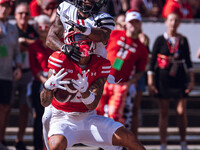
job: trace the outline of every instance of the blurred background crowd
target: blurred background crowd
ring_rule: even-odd
[[[3,5],[8,2],[10,4],[5,4],[7,9],[10,8],[10,10],[7,14],[7,18],[0,18],[0,58],[6,55],[4,44],[1,40],[1,36],[3,36],[4,32],[8,32],[5,24],[5,30],[2,22],[8,19],[15,23],[19,34],[18,39],[15,39],[19,45],[10,45],[17,50],[8,61],[15,61],[15,64],[7,65],[9,64],[4,64],[8,69],[12,69],[14,72],[14,79],[8,78],[13,84],[9,83],[4,83],[5,78],[2,77],[0,72],[0,84],[12,87],[13,90],[4,92],[6,98],[9,94],[11,97],[11,102],[4,102],[10,106],[6,107],[2,104],[0,104],[1,113],[0,114],[0,150],[4,150],[6,143],[4,140],[5,131],[12,106],[15,102],[16,94],[20,97],[19,132],[16,141],[16,148],[20,150],[26,150],[25,146],[23,142],[26,127],[28,123],[29,113],[33,114],[34,122],[34,146],[36,150],[43,149],[42,134],[42,124],[41,120],[44,109],[41,105],[39,94],[41,90],[41,83],[44,83],[47,79],[47,71],[48,73],[47,62],[48,58],[53,51],[46,46],[45,42],[47,34],[51,25],[54,21],[56,17],[56,10],[58,6],[63,0],[0,0],[0,4]],[[140,12],[143,19],[155,20],[165,20],[170,12],[175,12],[181,17],[179,18],[189,20],[196,19],[200,19],[200,0],[108,0],[107,5],[101,10],[108,13],[114,17],[116,22],[116,30],[124,30],[125,17],[124,14],[130,9]],[[134,107],[136,107],[133,113],[136,117],[136,125],[133,126],[137,129],[131,129],[136,132],[139,125],[138,118],[139,105],[144,89],[143,87],[142,90],[138,90],[138,95],[134,98],[138,99],[135,103]],[[141,42],[146,46],[150,55],[151,51],[149,48],[149,40],[147,35],[141,31],[140,38]],[[19,59],[22,60],[20,65],[18,65]],[[9,43],[9,37],[5,42]],[[0,90],[5,87],[0,86]],[[15,33],[15,30],[11,31]],[[18,70],[19,67],[21,71]]]
[[[192,19],[195,18],[199,19],[200,17],[200,1],[198,0],[147,0],[109,0],[106,7],[102,10],[110,14],[115,17],[121,13],[123,13],[130,9],[138,10],[142,15],[143,18],[155,18],[153,19],[160,18],[166,18],[167,11],[175,10],[176,9],[180,9],[180,13],[182,14],[182,18]],[[25,2],[29,3],[30,9],[30,16],[33,17],[37,16],[41,14],[53,15],[53,11],[57,8],[58,4],[62,2],[62,0],[16,0],[12,3],[16,4],[24,1]],[[11,14],[12,15],[14,15],[15,4],[14,6],[13,4],[13,10]]]

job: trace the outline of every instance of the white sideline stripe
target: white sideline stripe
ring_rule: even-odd
[[[51,56],[50,55],[50,59],[51,59],[57,62],[62,63],[63,63],[63,61],[58,59]]]
[[[101,71],[101,73],[110,73],[110,69],[109,71]]]
[[[49,63],[57,67],[61,68],[61,65],[55,63],[49,60],[48,61]]]
[[[112,67],[110,66],[103,66],[102,69],[110,69]]]

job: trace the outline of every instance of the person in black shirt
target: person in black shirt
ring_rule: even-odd
[[[14,104],[16,98],[15,95],[17,90],[19,93],[20,112],[19,117],[19,131],[17,135],[16,144],[16,149],[19,150],[24,150],[26,149],[24,143],[23,145],[23,140],[25,132],[25,129],[27,125],[29,117],[29,109],[28,102],[30,102],[29,97],[31,92],[29,87],[27,86],[30,86],[32,79],[32,73],[30,69],[29,60],[29,44],[33,43],[36,39],[37,38],[37,34],[31,25],[28,24],[28,23],[30,16],[29,7],[27,3],[25,2],[21,2],[23,3],[18,3],[16,6],[15,13],[16,25],[19,33],[19,37],[18,40],[22,57],[22,78],[13,84],[12,97],[11,105],[12,104]]]
[[[167,27],[167,31],[162,35],[157,38],[155,42],[153,47],[152,56],[150,64],[150,68],[148,72],[148,79],[149,93],[158,95],[159,101],[159,110],[160,108],[159,117],[159,126],[160,130],[161,146],[160,150],[166,150],[167,141],[166,140],[168,123],[169,107],[169,103],[172,98],[175,104],[177,114],[178,124],[179,129],[180,133],[181,149],[183,150],[187,150],[186,141],[187,114],[186,109],[187,102],[186,98],[189,92],[193,89],[194,83],[194,78],[191,59],[190,58],[190,52],[187,38],[179,33],[178,34],[177,30],[180,24],[180,19],[179,15],[175,12],[169,13],[165,22]]]

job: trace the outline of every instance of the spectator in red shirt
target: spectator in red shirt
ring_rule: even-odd
[[[171,12],[175,12],[178,13],[181,18],[184,19],[191,19],[193,18],[193,14],[191,6],[188,2],[188,0],[170,0],[166,1],[166,2],[163,8],[162,14],[164,18],[167,18],[168,14],[173,13]]]
[[[48,59],[50,55],[51,55],[53,51],[45,45],[47,35],[51,24],[49,20],[50,19],[48,16],[44,15],[40,15],[40,16],[35,17],[36,25],[35,23],[35,28],[39,36],[39,39],[34,43],[30,45],[30,54],[29,52],[31,70],[32,70],[34,76],[34,80],[32,86],[32,93],[31,95],[33,106],[35,110],[36,114],[36,118],[34,118],[34,145],[35,149],[39,150],[43,149],[42,129],[42,116],[44,112],[44,108],[40,103],[40,92],[42,84],[47,80],[48,70],[49,70],[47,66],[48,64]]]
[[[58,5],[58,1],[56,0],[32,0],[30,4],[30,8],[31,16],[33,17],[43,14],[48,15],[50,17],[50,21],[51,23],[54,22],[54,21],[56,17],[56,10]]]
[[[32,0],[29,5],[30,9],[31,16],[34,17],[40,15],[42,13],[41,6],[41,2],[42,4],[41,0]]]
[[[137,82],[140,78],[145,70],[145,65],[146,67],[148,53],[146,48],[139,40],[138,36],[141,31],[141,14],[138,12],[129,10],[126,14],[125,20],[126,24],[126,30],[112,30],[109,41],[107,47],[107,57],[111,62],[112,67],[110,74],[115,77],[116,81],[121,81],[120,83],[110,84],[110,81],[106,82],[104,87],[104,91],[101,99],[98,105],[97,112],[102,115],[104,114],[104,105],[108,102],[108,116],[113,119],[120,122],[124,123],[123,113],[124,105],[126,100],[126,96],[128,92],[130,87],[134,90],[134,87],[131,87],[132,84]]]
[[[123,113],[124,113],[123,115],[125,119],[125,125],[127,128],[132,130],[132,131],[136,136],[136,138],[138,134],[137,129],[138,131],[139,121],[139,117],[138,119],[139,114],[140,102],[142,98],[142,94],[145,90],[145,76],[143,75],[138,81],[136,84],[136,94],[130,94],[130,92],[133,93],[132,89],[128,89],[131,91],[129,92],[128,93],[126,99],[124,111]],[[115,22],[116,20],[115,30],[126,30],[125,27],[125,14],[121,14],[117,16],[116,17]],[[141,31],[141,32],[138,36],[140,40],[140,42],[144,44],[147,48],[149,51],[148,45],[149,47],[149,39],[147,35]],[[135,87],[135,83],[134,85],[131,87]]]

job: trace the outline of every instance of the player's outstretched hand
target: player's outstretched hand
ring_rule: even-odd
[[[76,80],[72,79],[73,85],[79,92],[80,90],[80,94],[81,93],[87,92],[86,91],[88,88],[88,80],[87,82],[88,78],[86,75],[86,71],[83,71],[83,75],[82,77],[79,73],[78,75],[78,79]]]
[[[56,74],[55,70],[53,70],[53,74],[51,76],[44,84],[44,88],[46,88],[48,90],[52,90],[58,88],[63,90],[67,90],[65,89],[67,88],[61,85],[67,84],[70,84],[70,81],[61,81],[63,78],[64,77],[67,75],[67,72],[64,72],[63,74],[64,68],[63,68]]]
[[[61,49],[62,52],[70,58],[75,61],[78,62],[80,61],[81,55],[80,49],[76,46],[72,45],[68,45],[64,44]]]

